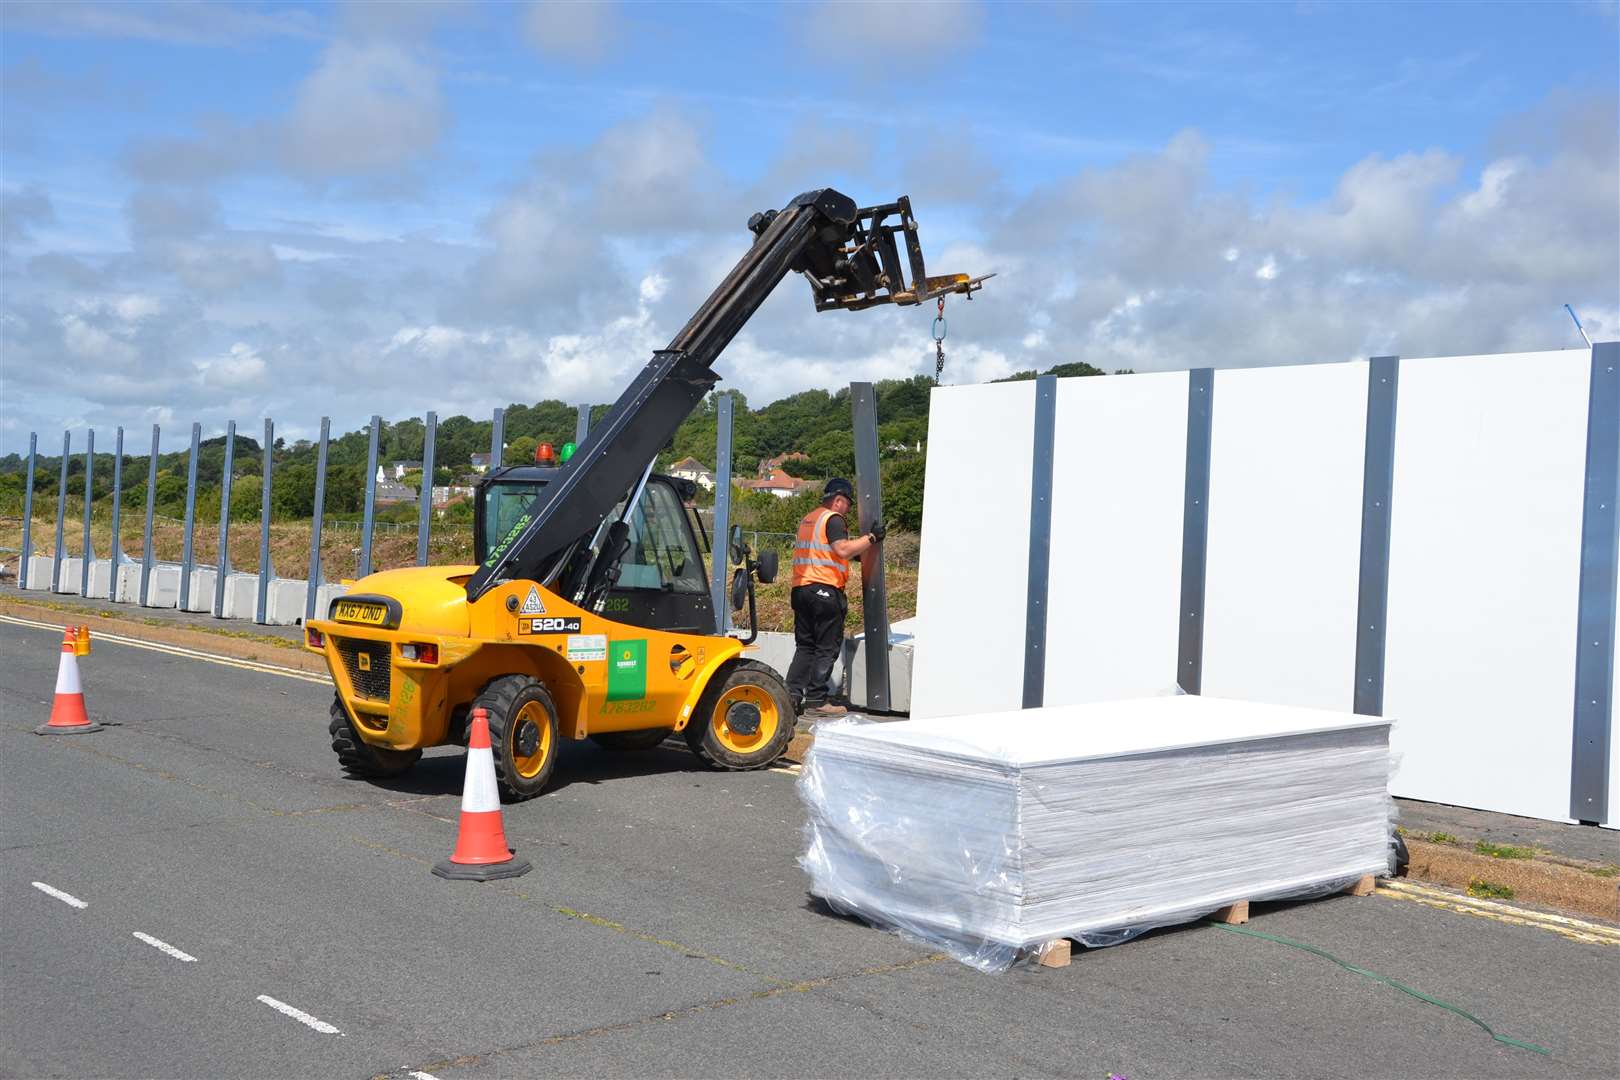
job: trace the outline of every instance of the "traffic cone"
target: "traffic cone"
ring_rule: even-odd
[[[521,876],[533,869],[529,860],[516,858],[507,845],[500,805],[486,709],[477,707],[473,711],[457,842],[453,854],[433,867],[433,874],[447,879],[484,881]]]
[[[102,725],[92,722],[87,715],[76,659],[79,654],[88,654],[89,648],[88,628],[81,628],[82,634],[72,627],[67,627],[64,633],[53,705],[49,721],[33,730],[38,734],[61,734],[88,733],[102,730]]]

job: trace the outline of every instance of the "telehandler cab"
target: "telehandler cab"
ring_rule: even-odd
[[[368,575],[306,627],[306,646],[324,656],[336,688],[328,729],[341,766],[352,775],[381,778],[411,769],[428,746],[466,744],[472,707],[486,708],[499,786],[507,801],[536,797],[549,783],[561,738],[590,739],[614,749],[649,748],[678,731],[698,758],[713,767],[738,770],[764,768],[782,755],[792,735],[796,716],[777,672],[743,655],[758,626],[744,639],[720,633],[698,537],[703,524],[684,508],[693,491],[689,482],[652,473],[654,458],[719,378],[710,366],[783,277],[797,271],[809,281],[817,309],[919,304],[950,293],[972,294],[985,278],[927,276],[908,199],[864,209],[834,190],[802,193],[781,210],[752,215],[752,247],[665,349],[657,352],[569,460],[557,468],[517,467],[493,470],[476,489],[475,565],[405,568]],[[731,546],[731,606],[753,610],[754,580],[769,583],[776,574],[774,552],[753,557],[736,536]]]

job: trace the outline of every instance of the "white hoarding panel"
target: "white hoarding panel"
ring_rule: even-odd
[[[931,395],[922,546],[918,580],[918,628],[911,715],[919,718],[1016,708],[1021,704],[1025,638],[1035,382],[936,388]]]
[[[1189,378],[1186,372],[1059,379],[1057,392],[1045,705],[1055,706],[1161,694],[1174,688],[1178,633],[1179,578]]]
[[[1610,756],[1608,776],[1608,807],[1605,825],[1613,829],[1620,829],[1620,730],[1616,727],[1615,718],[1611,715],[1610,736]],[[1614,634],[1614,666],[1610,669],[1614,673],[1615,687],[1611,692],[1611,714],[1616,691],[1620,691],[1620,634]]]
[[[1220,370],[1214,376],[1202,693],[1214,696],[1344,711],[1353,706],[1354,668],[1368,365],[1360,362],[1275,368]]]
[[[1551,819],[1568,819],[1580,537],[1590,352],[1560,352],[1401,360],[1397,409],[1385,699],[1399,768],[1390,788],[1395,795]]]

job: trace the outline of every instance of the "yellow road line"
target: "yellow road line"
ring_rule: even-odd
[[[145,641],[103,631],[97,631],[92,635],[95,642],[105,641],[191,659],[262,673],[295,679],[319,685],[332,685],[329,678],[296,669],[204,652],[173,645]],[[62,626],[0,614],[0,622],[61,633]]]
[[[1613,927],[1493,901],[1479,899],[1407,882],[1388,880],[1379,882],[1376,894],[1385,898],[1403,900],[1442,910],[1447,910],[1514,925],[1525,925],[1550,931],[1580,942],[1620,946],[1620,929]]]

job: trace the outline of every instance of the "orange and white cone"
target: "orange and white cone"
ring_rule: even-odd
[[[500,805],[486,709],[476,707],[473,711],[457,842],[453,854],[433,867],[433,874],[447,879],[484,881],[521,876],[533,869],[529,860],[516,858],[507,845]]]
[[[64,635],[52,711],[48,722],[34,729],[37,734],[61,734],[88,733],[103,730],[101,725],[90,720],[86,711],[83,692],[76,661],[80,646],[80,637],[75,628],[67,627]],[[84,646],[87,652],[88,636],[86,632]]]

